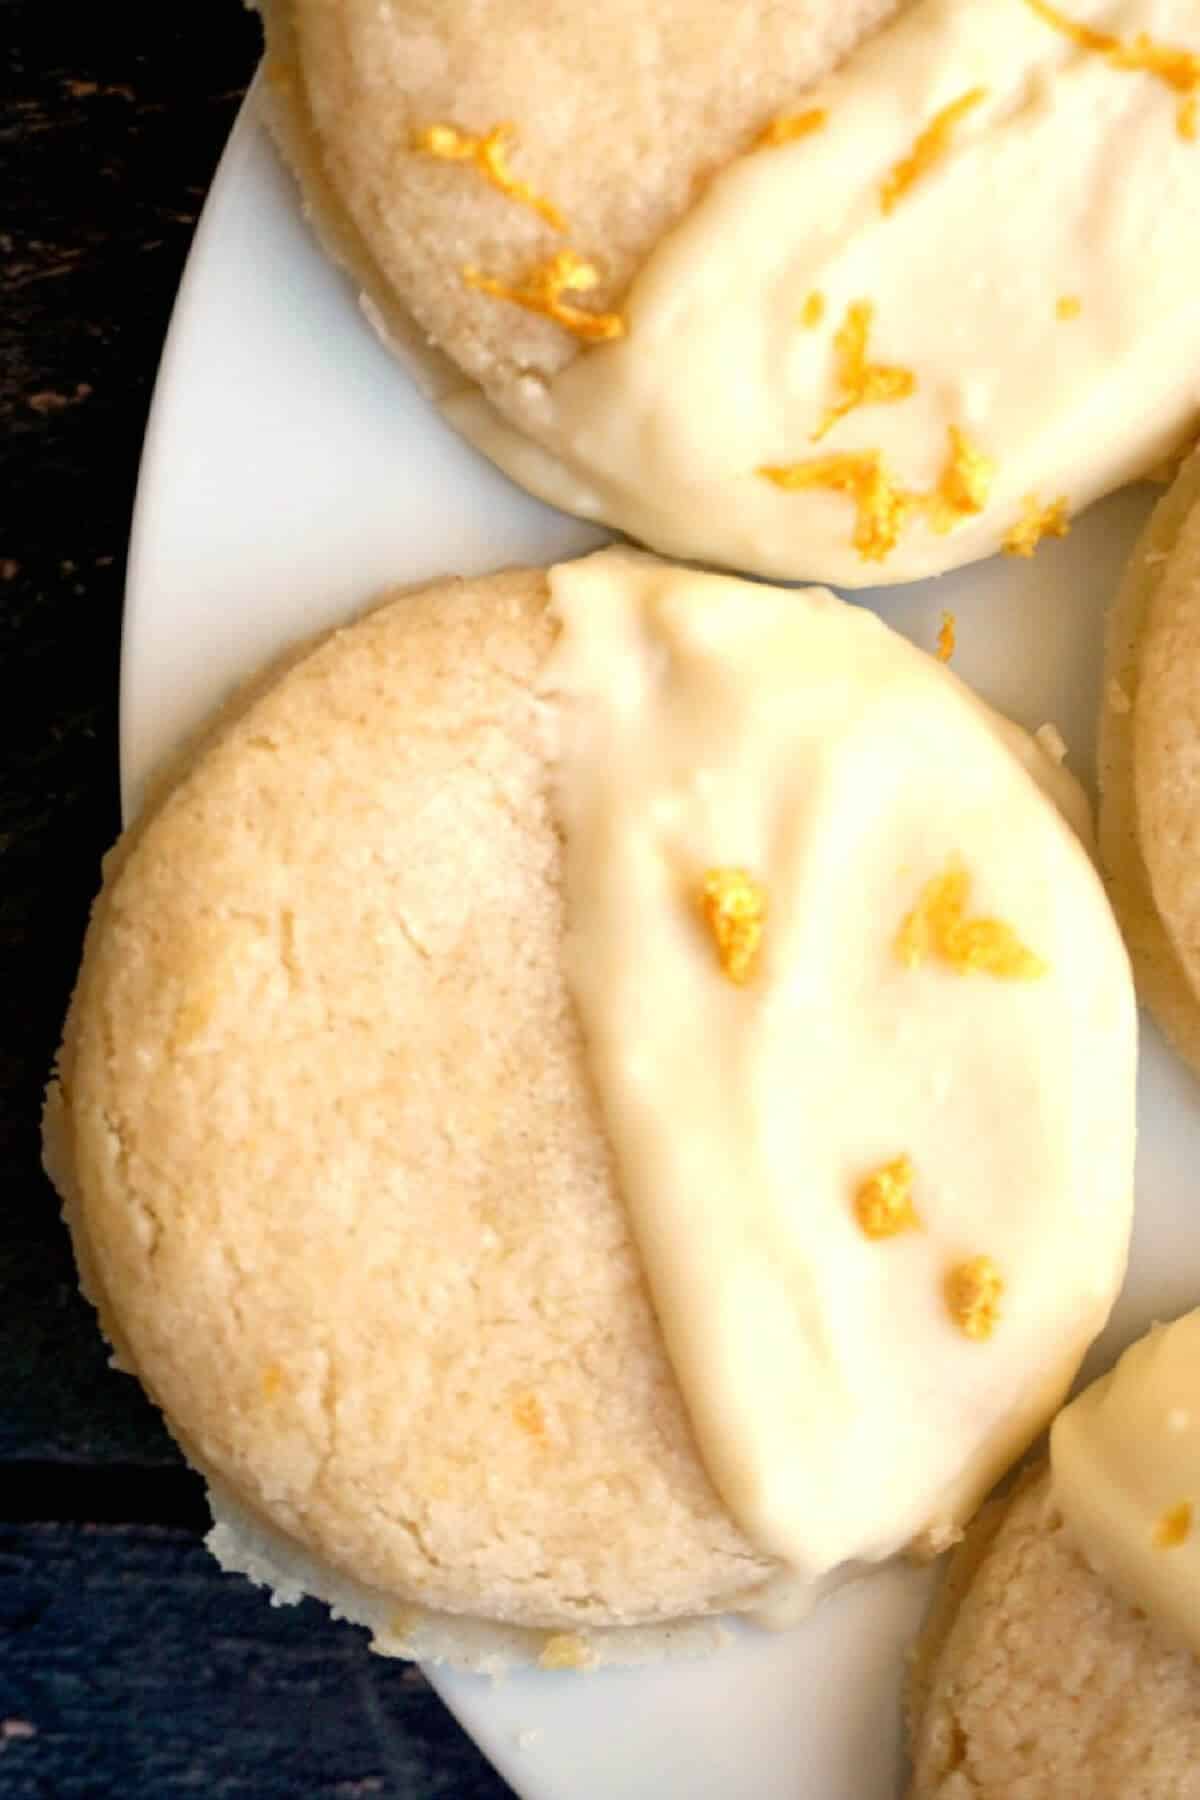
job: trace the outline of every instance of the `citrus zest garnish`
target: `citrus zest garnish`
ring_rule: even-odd
[[[912,372],[902,367],[869,363],[866,350],[875,307],[868,301],[861,300],[851,304],[833,341],[838,363],[838,381],[847,398],[830,408],[810,438],[817,442],[843,417],[859,406],[897,402],[911,395],[918,384]]]
[[[883,561],[894,548],[914,503],[914,496],[897,487],[880,451],[874,450],[834,454],[784,465],[761,465],[756,473],[784,490],[793,491],[824,487],[846,494],[855,505],[857,514],[852,542],[864,561]]]
[[[1082,309],[1081,299],[1075,295],[1062,295],[1056,302],[1056,317],[1061,321],[1070,321],[1079,317]]]
[[[999,1302],[1005,1288],[1005,1284],[992,1258],[981,1254],[955,1265],[947,1272],[944,1285],[944,1297],[950,1317],[964,1335],[976,1341],[984,1341],[992,1335],[999,1318]]]
[[[1100,53],[1118,70],[1150,74],[1184,97],[1177,115],[1177,131],[1184,139],[1194,139],[1196,132],[1195,95],[1200,86],[1200,54],[1155,43],[1146,33],[1139,33],[1129,41],[1072,19],[1047,0],[1025,0],[1031,9],[1048,24],[1070,38],[1083,49]]]
[[[506,300],[551,319],[581,338],[593,342],[609,341],[623,336],[626,328],[623,316],[613,312],[590,312],[563,300],[563,293],[585,293],[596,287],[599,277],[595,266],[570,250],[562,250],[547,262],[536,266],[520,283],[514,285],[469,266],[462,270],[463,279],[468,285],[494,297]]]
[[[706,873],[699,897],[700,911],[712,935],[723,972],[734,984],[743,985],[752,977],[760,951],[766,913],[766,897],[762,886],[742,868],[716,867]]]
[[[936,656],[938,661],[948,665],[953,655],[956,647],[956,618],[952,612],[943,611],[937,641]]]
[[[516,127],[507,123],[497,125],[483,135],[470,134],[446,123],[436,123],[413,132],[413,148],[421,154],[448,161],[473,162],[484,178],[509,198],[532,209],[555,231],[561,233],[567,229],[563,216],[555,206],[514,175],[508,166],[507,152],[517,139]]]
[[[811,329],[819,325],[824,316],[825,310],[825,298],[821,292],[814,290],[807,296],[800,315],[801,322],[805,328]]]
[[[1179,1547],[1186,1541],[1191,1532],[1193,1521],[1193,1507],[1191,1502],[1183,1501],[1163,1513],[1155,1525],[1152,1540],[1154,1548],[1165,1550]]]
[[[823,108],[814,108],[795,115],[782,115],[770,120],[755,139],[751,149],[775,148],[818,131],[826,124],[828,116],[827,110]]]
[[[995,470],[995,463],[979,450],[959,427],[952,425],[948,428],[949,448],[936,488],[927,498],[926,502],[930,526],[937,532],[945,534],[964,518],[980,513],[985,507]]]
[[[952,858],[944,872],[926,883],[915,908],[904,918],[893,945],[898,960],[911,970],[918,967],[931,956],[962,974],[976,972],[1007,980],[1033,980],[1047,974],[1047,964],[1023,944],[1011,927],[999,920],[965,915],[971,877],[959,858]]]
[[[1031,558],[1041,540],[1048,535],[1063,539],[1071,528],[1066,496],[1062,496],[1043,507],[1035,494],[1029,494],[1022,503],[1022,514],[1004,538],[1002,548],[1006,554]]]
[[[884,213],[890,213],[897,202],[923,174],[946,154],[952,132],[961,119],[985,98],[988,89],[976,86],[940,110],[917,138],[910,153],[893,166],[881,189],[881,206]]]
[[[859,1185],[855,1193],[854,1204],[858,1224],[868,1238],[881,1239],[893,1236],[907,1230],[920,1228],[920,1221],[911,1203],[914,1172],[911,1160],[907,1155],[902,1155],[872,1172]]]

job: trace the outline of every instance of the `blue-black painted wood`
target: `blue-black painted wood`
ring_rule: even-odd
[[[363,1800],[501,1800],[510,1792],[463,1736],[415,1669],[369,1654],[363,1632],[329,1623],[314,1603],[277,1609],[247,1583],[221,1574],[198,1543],[184,1533],[148,1527],[41,1526],[0,1528],[0,1795],[5,1800]]]
[[[506,1793],[414,1670],[368,1656],[361,1632],[330,1624],[316,1605],[276,1610],[245,1583],[221,1575],[201,1548],[202,1498],[135,1383],[110,1371],[91,1313],[80,1298],[56,1203],[38,1167],[37,1113],[103,851],[116,831],[116,687],[123,563],[141,437],[163,332],[204,191],[257,54],[257,26],[236,0],[123,0],[121,5],[64,6],[52,0],[0,0],[0,1800],[357,1800],[358,1795],[424,1800],[501,1800]]]

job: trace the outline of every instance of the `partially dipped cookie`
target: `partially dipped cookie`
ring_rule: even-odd
[[[225,1560],[371,1620],[380,1646],[478,1656],[478,1620],[556,1662],[626,1653],[612,1629],[672,1633],[678,1620],[728,1611],[795,1611],[848,1566],[945,1545],[1059,1402],[1121,1281],[1130,1213],[1135,1020],[1125,952],[1082,844],[1079,790],[1030,739],[989,712],[944,667],[830,594],[775,591],[609,551],[581,562],[406,593],[292,659],[221,718],[114,852],[91,928],[48,1116],[48,1153],[65,1197],[85,1285],[124,1364],[141,1378],[216,1494]]]
[[[1101,790],[1100,841],[1113,900],[1130,948],[1140,992],[1176,1050],[1200,1073],[1200,454],[1192,454],[1157,507],[1135,551],[1110,618],[1099,749]]]
[[[1069,1793],[1097,1800],[1185,1800],[1200,1792],[1200,1676],[1197,1596],[1200,1502],[1200,1313],[1152,1331],[1058,1417],[1051,1435],[1050,1463],[1027,1476],[1009,1499],[989,1506],[968,1532],[916,1654],[910,1695],[914,1769],[912,1800],[1054,1800]]]
[[[1178,373],[1200,360],[1193,249],[1200,220],[1192,138],[1200,59],[1200,14],[1193,0],[1051,7],[1042,0],[858,0],[852,5],[633,7],[594,19],[567,9],[423,5],[411,0],[269,0],[267,108],[327,240],[354,272],[389,335],[435,348],[446,414],[521,483],[563,508],[609,524],[661,551],[774,577],[865,585],[929,576],[999,550],[1029,556],[1095,497],[1153,467],[1197,421],[1200,393]]]

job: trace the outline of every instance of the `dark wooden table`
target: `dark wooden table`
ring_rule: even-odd
[[[346,1800],[365,1795],[498,1800],[509,1792],[456,1727],[416,1670],[368,1656],[363,1633],[330,1624],[316,1604],[273,1611],[262,1594],[216,1570],[199,1543],[208,1520],[201,1491],[133,1382],[110,1371],[91,1314],[78,1295],[68,1243],[38,1160],[38,1111],[103,850],[117,830],[115,725],[123,563],[141,439],[159,348],[204,191],[258,52],[257,25],[235,0],[61,6],[50,0],[0,0],[5,90],[0,108],[0,418],[3,464],[0,486],[0,1232],[0,1797],[4,1800],[174,1800],[178,1796]]]

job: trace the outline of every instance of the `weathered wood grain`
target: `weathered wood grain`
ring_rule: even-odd
[[[460,1732],[415,1669],[369,1655],[362,1632],[328,1623],[314,1603],[275,1609],[245,1582],[223,1575],[188,1535],[154,1528],[29,1526],[0,1529],[0,1794],[7,1800],[363,1800],[501,1800],[509,1791]]]
[[[200,203],[257,52],[257,28],[237,0],[65,7],[43,0],[0,2],[0,1800],[358,1800],[359,1795],[434,1800],[501,1800],[506,1793],[415,1671],[368,1656],[361,1632],[330,1624],[317,1606],[275,1610],[247,1584],[221,1574],[200,1547],[203,1499],[134,1382],[111,1372],[91,1314],[80,1298],[56,1202],[38,1167],[37,1113],[102,855],[116,828],[116,688],[124,559],[142,431],[164,330]]]

